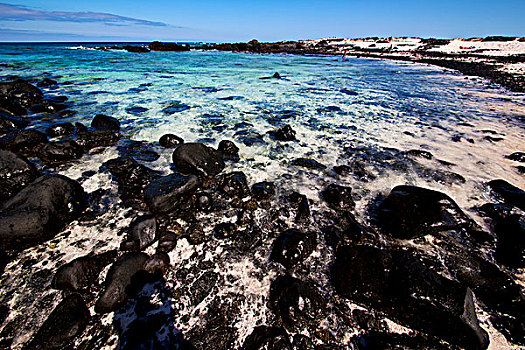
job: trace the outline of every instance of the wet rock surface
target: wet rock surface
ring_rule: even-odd
[[[224,169],[225,165],[221,154],[212,148],[200,143],[186,143],[179,146],[174,152],[172,158],[175,165],[178,171],[184,174],[192,174],[209,177],[217,175]]]
[[[37,175],[37,171],[34,165],[25,158],[9,151],[0,150],[0,200],[4,200],[8,199],[17,193],[26,186],[36,179]]]
[[[144,194],[146,203],[147,203],[151,211],[158,213],[163,213],[184,210],[188,208],[189,200],[192,194],[196,191],[200,184],[200,181],[198,177],[194,175],[190,175],[186,176],[178,174],[174,174],[162,177],[161,177],[151,182],[146,188]]]

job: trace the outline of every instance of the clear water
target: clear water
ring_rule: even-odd
[[[329,56],[258,55],[252,54],[194,51],[182,53],[156,52],[141,54],[116,51],[105,52],[87,49],[95,44],[58,44],[16,45],[0,45],[0,79],[7,80],[17,76],[36,81],[48,76],[59,81],[58,88],[45,91],[49,95],[63,95],[68,97],[76,114],[60,120],[89,124],[95,114],[102,113],[121,120],[123,134],[132,139],[155,142],[165,133],[175,133],[187,141],[200,141],[216,147],[222,139],[233,140],[240,148],[241,162],[228,165],[226,171],[241,170],[247,175],[250,184],[263,180],[274,181],[282,191],[295,190],[307,195],[314,211],[323,207],[318,194],[329,182],[352,186],[357,203],[357,218],[367,223],[366,207],[379,194],[386,194],[396,185],[409,183],[446,192],[481,225],[486,224],[470,209],[491,199],[483,183],[500,177],[521,188],[525,188],[525,178],[515,169],[518,164],[503,157],[517,151],[525,151],[525,95],[509,92],[480,79],[464,77],[454,72],[431,66],[383,60],[355,59],[344,62]],[[96,227],[73,224],[68,237],[58,241],[53,249],[27,249],[11,267],[33,256],[49,270],[89,251],[101,251],[118,247],[121,239],[116,233],[129,224],[128,210],[110,202]],[[258,280],[244,271],[261,270],[253,261],[265,261],[267,252],[261,251],[250,257],[240,257],[229,262],[230,279],[241,282],[226,286],[217,294],[235,292],[251,296],[235,326],[240,344],[253,325],[263,323],[268,317],[264,302],[274,269]],[[434,160],[416,159],[419,164],[431,173],[444,170],[459,174],[465,179],[464,183],[438,181],[409,166],[401,171],[385,162],[379,165],[372,161],[363,165],[374,177],[364,183],[351,176],[338,176],[330,170],[334,165],[348,165],[355,159],[352,148],[363,147],[377,151],[393,148],[402,151],[417,149],[432,152]],[[116,194],[116,185],[108,174],[100,174],[86,179],[80,175],[87,170],[97,170],[102,162],[117,156],[116,148],[111,147],[101,153],[86,155],[79,161],[56,170],[80,181],[88,193],[102,187]],[[222,252],[219,244],[195,247],[186,245],[181,241],[172,255],[175,268],[188,264],[187,257],[196,251],[210,259],[220,259]],[[273,142],[266,132],[288,123],[297,133],[298,142]],[[4,292],[29,289],[28,282],[14,272],[6,272],[2,284]],[[293,166],[288,163],[298,157],[312,158],[327,166],[325,171],[313,171]],[[175,324],[184,331],[198,322],[199,311],[181,302],[178,313],[189,316],[190,321]],[[158,148],[161,158],[147,166],[170,173],[171,151]],[[14,310],[21,301],[25,291],[10,299]],[[259,134],[262,141],[252,143],[245,140],[247,135]],[[55,292],[30,291],[38,295],[52,295],[51,300],[60,300]],[[26,326],[29,331],[38,325],[40,315]],[[22,332],[15,344],[22,344],[30,334]],[[259,79],[271,76],[278,71],[284,79]],[[486,141],[485,136],[502,137],[501,142]],[[315,261],[324,254],[323,247],[311,257]],[[54,258],[54,249],[65,252],[58,260]],[[38,128],[43,124],[37,117],[31,126]],[[176,105],[174,113],[166,113],[163,109]],[[174,289],[181,288],[175,279],[171,282]],[[460,136],[460,142],[451,141],[454,136]],[[215,219],[228,222],[228,217]],[[445,166],[439,159],[451,163]]]

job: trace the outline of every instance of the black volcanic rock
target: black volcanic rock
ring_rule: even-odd
[[[515,152],[509,155],[505,156],[505,158],[515,161],[521,162],[525,162],[525,152]]]
[[[22,129],[26,127],[29,123],[29,120],[9,114],[0,111],[0,135],[5,134],[13,130],[14,129]]]
[[[145,215],[137,218],[130,224],[126,241],[122,245],[123,250],[138,251],[142,250],[153,243],[156,237],[158,225],[155,216],[149,215]]]
[[[497,180],[493,180],[488,183],[489,188],[501,197],[505,202],[505,203],[513,205],[525,211],[525,191],[514,186],[504,180],[499,179]]]
[[[342,186],[334,184],[330,184],[327,188],[320,192],[321,198],[331,207],[336,210],[350,210],[355,207],[355,203],[352,198],[351,192],[352,190],[350,187]]]
[[[50,101],[41,101],[41,103],[35,104],[33,105],[29,108],[31,112],[36,113],[56,113],[66,109],[67,105]]]
[[[159,140],[159,142],[162,147],[169,148],[174,148],[178,146],[183,143],[185,143],[183,139],[173,134],[164,134]]]
[[[137,273],[144,270],[145,265],[149,258],[147,254],[143,253],[128,253],[120,258],[119,260],[112,265],[108,272],[105,282],[105,290],[95,304],[95,311],[102,314],[114,311],[126,301],[129,297],[127,290],[132,285],[132,277]]]
[[[61,136],[65,135],[69,135],[73,133],[75,130],[75,128],[73,124],[68,122],[64,122],[60,123],[57,123],[50,126],[46,129],[46,134],[51,137]]]
[[[275,195],[275,184],[272,182],[261,182],[254,184],[251,189],[252,197],[258,200],[267,200],[271,198],[271,197]]]
[[[54,163],[66,162],[74,159],[78,159],[82,156],[84,151],[82,147],[78,143],[74,141],[60,141],[58,142],[53,142],[47,143],[38,150],[37,156],[45,162]]]
[[[89,310],[81,296],[77,294],[70,294],[62,300],[48,317],[36,334],[31,342],[25,349],[38,350],[64,349],[71,346],[75,338],[83,332],[88,323],[90,316]]]
[[[194,175],[188,175],[173,174],[161,177],[151,182],[145,189],[145,200],[152,212],[159,213],[163,213],[172,212],[187,206],[191,197],[195,192],[201,183],[198,177]]]
[[[256,326],[253,330],[246,338],[242,347],[243,350],[292,350],[293,348],[286,330],[278,327],[262,326]]]
[[[449,230],[470,230],[474,224],[449,196],[440,192],[419,187],[402,185],[395,187],[384,201],[378,206],[378,217],[380,226],[390,235],[397,238],[408,239]]]
[[[219,188],[227,197],[234,198],[232,197],[244,198],[250,194],[250,190],[248,186],[247,181],[246,175],[242,172],[238,172],[240,171],[227,174],[221,175],[219,181]]]
[[[225,166],[222,156],[219,152],[201,143],[185,143],[176,148],[172,157],[175,165],[178,171],[184,174],[190,174],[201,175],[209,177],[213,177],[222,171]]]
[[[1,148],[25,155],[34,155],[36,151],[40,148],[40,146],[48,142],[47,136],[43,133],[36,130],[30,129],[25,130],[15,130],[10,132],[1,138],[0,139],[0,148]]]
[[[308,158],[296,158],[290,162],[291,165],[308,168],[309,169],[319,170],[323,170],[326,169],[326,166],[322,164],[315,160]]]
[[[290,125],[286,125],[278,129],[274,130],[270,132],[270,136],[271,136],[277,140],[282,141],[295,141],[296,139],[296,134],[295,130],[292,129]]]
[[[390,252],[369,246],[344,246],[338,249],[335,261],[330,270],[332,282],[338,294],[354,302],[362,304],[385,313],[394,320],[409,327],[440,338],[468,349],[486,349],[489,343],[489,336],[479,325],[476,314],[471,290],[452,280],[447,279],[429,267],[411,252],[403,251]]]
[[[0,150],[0,201],[8,199],[17,193],[26,186],[36,179],[37,175],[37,170],[33,164],[23,157],[9,151]]]
[[[165,43],[157,41],[153,41],[155,42],[150,43],[148,47],[151,51],[167,51],[180,52],[189,51],[190,47],[186,45],[179,45],[175,43]]]
[[[98,278],[101,271],[117,257],[117,251],[109,251],[104,253],[96,255],[88,255],[77,258],[59,268],[56,273],[52,281],[51,286],[56,289],[74,291],[79,291],[79,292],[91,287]]]
[[[118,132],[120,129],[120,124],[119,120],[113,117],[108,116],[101,114],[97,114],[93,119],[90,126],[97,130],[108,131],[113,131]]]
[[[328,313],[326,308],[327,306],[327,300],[322,296],[317,288],[309,282],[302,281],[296,278],[287,275],[277,277],[272,283],[270,287],[269,302],[270,309],[280,318],[286,328],[290,330],[299,329],[310,326],[314,330]]]
[[[270,256],[270,260],[273,261],[278,262],[288,269],[292,268],[299,263],[305,260],[312,253],[316,246],[316,236],[312,233],[308,233],[306,234],[299,230],[295,229],[288,229],[280,234],[274,242]]]
[[[3,95],[11,95],[13,92],[18,91],[26,91],[31,92],[39,96],[43,96],[43,94],[41,90],[37,87],[36,87],[21,79],[11,82],[4,83],[0,83],[0,94]]]
[[[52,79],[46,78],[44,78],[44,79],[38,82],[37,85],[39,87],[46,87],[50,86],[58,84],[57,83],[57,81]]]
[[[120,139],[120,134],[117,132],[105,130],[85,131],[80,131],[81,127],[77,124],[78,137],[76,141],[81,146],[86,150],[91,149],[97,147],[106,147],[115,145]]]
[[[219,143],[218,150],[222,155],[224,160],[236,162],[240,160],[239,153],[239,148],[231,141],[227,140],[223,140]]]
[[[5,203],[0,214],[0,245],[5,249],[21,249],[28,246],[33,246],[51,238],[63,229],[65,225],[77,217],[86,205],[85,193],[79,183],[61,175],[44,175],[27,186]]]

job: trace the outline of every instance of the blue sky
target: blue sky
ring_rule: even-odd
[[[275,0],[257,1],[224,0],[220,1],[205,0],[183,1],[92,0],[88,1],[38,0],[0,0],[0,41],[149,41],[153,40],[227,42],[252,40],[270,41],[319,38],[324,37],[409,36],[449,38],[500,35],[525,36],[525,0],[486,1],[444,0],[439,1],[409,0],[394,1],[378,0],[348,0],[344,1],[296,0],[279,1]]]

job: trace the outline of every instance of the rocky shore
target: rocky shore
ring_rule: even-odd
[[[355,216],[356,199],[352,188],[339,184],[339,179],[351,177],[356,182],[368,182],[387,168],[403,173],[413,171],[422,177],[450,186],[464,184],[465,178],[451,171],[430,169],[428,162],[442,162],[429,151],[365,147],[348,149],[348,164],[322,164],[311,158],[290,159],[290,164],[306,174],[322,174],[334,179],[313,197],[266,181],[250,184],[242,171],[226,171],[228,164],[235,164],[244,155],[232,140],[221,140],[216,149],[200,142],[188,142],[174,134],[165,134],[155,143],[128,139],[118,119],[102,114],[93,116],[90,126],[59,121],[76,107],[64,98],[47,94],[59,82],[44,78],[35,85],[21,79],[0,84],[0,348],[53,349],[75,348],[80,349],[351,349],[486,349],[498,334],[510,344],[525,346],[525,298],[523,292],[523,269],[525,265],[525,191],[499,178],[483,184],[491,199],[477,209],[489,230],[477,223],[447,194],[420,186],[402,185],[364,205],[369,219],[365,224]],[[272,52],[342,54],[323,44],[321,50],[301,42],[275,44],[210,45],[202,49]],[[95,159],[112,147],[119,155],[72,179],[59,173],[81,164],[89,156]],[[294,127],[287,125],[268,130],[269,140],[277,147],[291,147],[299,141]],[[86,193],[82,185],[96,176],[106,176],[111,186]],[[172,165],[162,173],[147,165],[168,151]],[[507,157],[520,166],[525,160],[525,154],[518,150]],[[523,89],[523,79],[504,79],[509,88]],[[248,324],[255,313],[259,322],[239,331],[238,323]],[[26,128],[37,117],[42,121],[37,128]],[[113,229],[117,223],[127,223],[121,233]],[[359,54],[384,58],[380,53],[363,52]],[[481,63],[464,63],[471,68]]]

